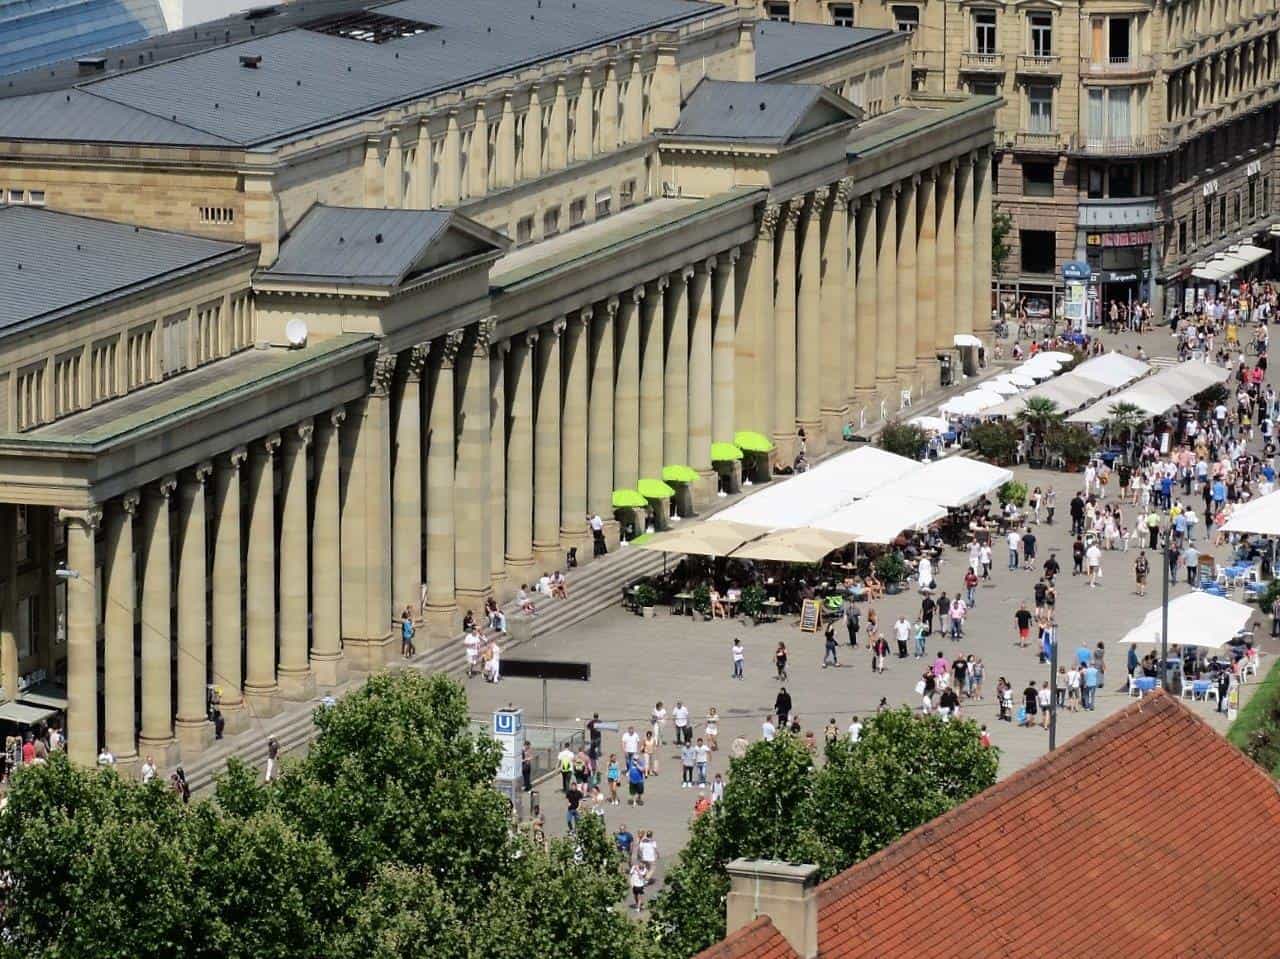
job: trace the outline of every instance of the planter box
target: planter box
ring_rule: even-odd
[[[641,614],[643,618],[654,618],[656,614],[656,607],[652,606],[641,607]]]

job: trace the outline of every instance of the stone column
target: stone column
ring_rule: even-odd
[[[402,361],[404,368],[395,423],[395,446],[392,471],[392,560],[393,602],[398,616],[406,606],[412,610],[415,620],[421,616],[423,503],[422,498],[422,411],[421,378],[429,353],[429,343],[410,347]]]
[[[736,246],[718,258],[718,269],[714,276],[714,327],[712,335],[711,378],[711,441],[716,442],[732,442],[734,434],[735,400],[735,347],[737,307],[736,263],[742,253]]]
[[[616,542],[617,526],[612,516],[611,495],[613,487],[614,452],[615,352],[614,339],[621,303],[617,296],[605,302],[603,314],[596,317],[592,330],[589,369],[590,388],[588,418],[587,511],[599,515],[605,523],[605,536],[611,548]],[[590,559],[594,550],[590,548],[582,559]]]
[[[561,417],[561,459],[559,540],[564,551],[577,546],[579,557],[591,552],[586,548],[590,540],[586,521],[587,499],[587,424],[589,387],[588,378],[590,324],[595,311],[589,305],[569,319],[562,340],[563,391]]]
[[[213,511],[215,530],[215,543],[212,567],[213,631],[213,683],[219,692],[220,708],[230,733],[244,729],[247,721],[243,707],[242,684],[242,513],[241,469],[247,457],[247,449],[242,446],[232,451],[225,459],[215,462]]]
[[[391,582],[390,398],[397,357],[384,353],[376,358],[371,372],[369,392],[349,405],[342,447],[342,472],[347,480],[341,516],[341,563],[343,652],[349,664],[362,671],[382,668],[392,653],[392,619],[399,611],[395,610]]]
[[[561,343],[567,322],[562,317],[543,329],[538,347],[534,410],[533,540],[533,558],[538,571],[561,569],[563,562],[559,540],[561,465]]]
[[[457,623],[456,591],[455,470],[456,441],[454,367],[463,340],[463,330],[456,330],[445,335],[439,343],[437,355],[433,357],[430,390],[426,471],[427,502],[426,537],[426,603],[424,612],[433,645],[453,638]]]
[[[651,130],[665,130],[673,128],[678,120],[681,104],[679,67],[677,61],[678,47],[674,44],[664,44],[657,48],[653,79],[650,90],[651,112]]]
[[[666,300],[666,359],[664,371],[663,424],[663,465],[679,464],[687,466],[689,455],[688,384],[689,366],[689,282],[694,272],[692,267],[685,267],[673,276]]]
[[[573,159],[579,161],[590,159],[592,155],[594,134],[593,123],[593,103],[594,93],[590,70],[582,72],[580,90],[576,105],[575,128],[575,149]]]
[[[615,438],[613,487],[634,489],[640,476],[640,407],[641,329],[643,321],[641,304],[645,297],[646,287],[642,285],[633,288],[629,294],[623,296],[616,320],[615,341],[617,349],[617,378],[614,393],[614,424]]]
[[[899,230],[897,256],[897,331],[896,354],[897,380],[900,389],[912,389],[915,378],[916,332],[916,280],[917,220],[918,214],[916,188],[919,179],[913,176],[901,181]],[[888,409],[897,410],[900,404],[892,400]]]
[[[820,454],[825,449],[820,408],[822,370],[822,334],[821,281],[823,248],[822,221],[830,190],[826,187],[819,187],[814,191],[800,226],[796,334],[796,417],[798,426],[804,429],[811,454]]]
[[[513,592],[506,570],[506,517],[507,419],[505,378],[505,358],[510,349],[511,341],[505,340],[492,345],[488,359],[490,388],[489,405],[489,527],[491,538],[490,557],[490,573],[491,591],[499,602],[504,602]]]
[[[402,193],[403,179],[403,161],[401,129],[397,124],[390,128],[390,133],[385,168],[384,206],[388,208],[399,208],[405,206],[405,198]]]
[[[714,315],[713,292],[713,276],[717,268],[717,259],[712,257],[697,264],[690,286],[691,314],[688,372],[688,419],[687,464],[699,473],[700,478],[692,490],[695,508],[700,509],[709,503],[714,496],[717,486],[710,458],[712,407],[712,360]]]
[[[664,275],[648,285],[641,312],[640,350],[641,354],[639,422],[639,478],[660,478],[663,464],[664,380],[663,344],[665,321],[665,291],[669,284],[669,277]]]
[[[66,524],[67,566],[81,575],[67,581],[67,686],[68,702],[66,731],[68,755],[73,762],[85,766],[95,764],[99,742],[98,715],[97,608],[95,535],[103,515],[99,508],[85,510],[59,510],[58,520]],[[132,714],[130,710],[128,752],[133,753]],[[132,684],[121,694],[132,708]],[[132,628],[129,630],[129,653],[132,658]],[[112,697],[107,695],[107,704],[112,703]]]
[[[442,206],[456,205],[461,197],[461,134],[456,110],[450,110],[447,116],[446,126],[439,173],[442,182],[437,205]]]
[[[921,173],[917,189],[920,220],[917,255],[917,270],[920,280],[917,285],[917,322],[915,347],[917,374],[925,390],[937,387],[937,364],[935,359],[937,286],[936,195],[933,169]]]
[[[541,174],[542,138],[541,116],[542,112],[539,91],[536,83],[530,87],[525,126],[525,134],[522,169],[519,175],[525,180],[537,178]]]
[[[385,178],[381,156],[383,138],[379,135],[371,136],[365,141],[364,161],[362,170],[365,206],[372,208],[383,208],[384,202]]]
[[[426,209],[430,207],[431,147],[427,117],[418,120],[416,145],[414,155],[414,169],[412,178],[413,192],[413,208],[418,209]]]
[[[532,552],[533,474],[534,469],[533,440],[534,354],[539,336],[535,330],[512,337],[505,386],[506,401],[509,405],[508,434],[506,458],[506,571],[513,586],[528,584],[534,564]]]
[[[896,351],[898,329],[896,312],[899,305],[897,297],[897,210],[899,185],[895,184],[881,192],[877,216],[878,237],[877,274],[878,285],[876,323],[877,329],[876,374],[876,390],[882,400],[890,398],[897,388]],[[877,409],[875,418],[880,417]]]
[[[560,76],[555,79],[555,90],[552,104],[548,134],[548,147],[549,169],[553,171],[561,169],[567,165],[567,108],[566,77]]]
[[[958,160],[955,183],[956,201],[955,272],[955,333],[972,333],[974,328],[973,306],[976,263],[974,245],[974,215],[972,171],[972,160],[966,156]]]
[[[643,81],[642,54],[636,53],[631,56],[631,65],[626,94],[624,139],[626,143],[636,143],[644,138],[643,119]]]
[[[134,521],[140,500],[138,492],[129,492],[111,502],[107,516],[106,560],[104,567],[107,594],[104,628],[104,668],[103,673],[105,743],[118,762],[130,763],[137,759],[136,740],[136,647],[137,599]],[[74,565],[69,553],[69,567],[80,573],[80,579],[69,581],[69,586],[93,579],[94,557],[91,551],[83,565]],[[89,701],[95,717],[97,712],[97,672],[95,667],[92,680],[94,693]],[[96,631],[96,609],[90,621],[90,636]],[[68,540],[75,526],[68,526]],[[90,748],[97,750],[97,741]],[[89,655],[97,660],[92,650]]]
[[[458,533],[455,546],[457,602],[461,608],[473,610],[482,622],[484,605],[491,593],[491,543],[489,498],[490,480],[490,341],[495,324],[494,320],[487,318],[475,324],[464,339],[456,376],[460,422],[458,428],[457,467],[455,483],[455,506],[458,518]]]
[[[850,220],[849,209],[854,183],[853,178],[847,177],[838,182],[832,204],[824,254],[823,295],[823,320],[824,342],[834,346],[823,351],[822,400],[824,427],[829,443],[838,445],[842,440],[842,427],[848,418],[853,388],[853,367],[856,344],[854,323],[856,318],[854,274],[857,266],[852,260],[855,228]]]
[[[876,212],[881,195],[876,191],[857,200],[856,227],[856,253],[857,257],[856,294],[857,298],[855,340],[855,394],[857,405],[864,410],[872,401],[875,390],[877,344],[877,301],[879,287],[876,262],[877,244]]]
[[[496,169],[498,187],[509,187],[516,181],[515,132],[516,124],[513,105],[513,96],[510,91],[503,95],[502,111],[498,122]]]
[[[734,430],[745,429],[766,433],[772,430],[773,363],[772,358],[775,318],[775,236],[783,207],[770,203],[763,208],[757,235],[744,260],[744,268],[739,268],[742,298],[735,345],[735,381],[753,386],[735,392]]]
[[[250,449],[248,482],[249,498],[248,546],[246,556],[246,642],[244,695],[248,708],[257,719],[273,715],[280,710],[279,693],[276,677],[276,546],[274,480],[274,456],[281,443],[281,435],[272,434]]]
[[[172,680],[173,648],[171,622],[173,600],[171,559],[170,512],[171,495],[176,488],[176,477],[168,476],[143,492],[145,538],[142,595],[141,659],[142,667],[142,718],[139,752],[152,755],[160,767],[167,766],[172,758],[173,736]]]
[[[956,261],[955,256],[955,165],[953,161],[945,161],[937,170],[935,178],[935,194],[938,213],[936,271],[935,350],[946,353],[952,349],[955,326]]]
[[[601,144],[604,152],[614,151],[620,144],[618,123],[619,105],[619,86],[616,61],[611,60],[606,64],[600,117],[601,127]]]
[[[468,162],[468,172],[469,186],[467,193],[471,198],[486,195],[488,187],[488,125],[486,109],[483,100],[476,104]]]
[[[308,526],[308,495],[307,448],[312,442],[314,427],[310,420],[283,431],[282,474],[282,507],[280,527],[280,565],[279,658],[278,679],[280,694],[287,700],[305,701],[314,697],[317,683],[308,662],[309,606],[308,602],[310,557]]]
[[[315,483],[314,508],[311,533],[312,549],[311,583],[312,587],[312,643],[310,663],[317,685],[329,688],[347,681],[348,669],[342,646],[340,483],[341,427],[347,412],[338,406],[328,414],[317,418],[313,458]]]
[[[991,242],[992,222],[991,154],[985,147],[974,154],[974,175],[975,179],[974,196],[974,287],[973,332],[989,345],[992,341],[991,300],[992,260]]]
[[[181,478],[179,485],[180,510],[179,521],[181,532],[177,585],[178,624],[177,643],[178,698],[177,702],[176,731],[182,755],[188,758],[204,750],[213,741],[214,731],[207,718],[206,687],[208,680],[208,633],[207,571],[206,483],[213,470],[212,462],[205,461]]]
[[[796,197],[790,201],[777,240],[775,298],[774,306],[773,379],[774,403],[772,437],[776,448],[775,461],[789,466],[795,457],[797,356],[796,351],[796,231],[806,198]]]

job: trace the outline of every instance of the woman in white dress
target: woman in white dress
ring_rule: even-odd
[[[918,583],[920,591],[924,592],[930,590],[934,581],[933,569],[931,560],[927,557],[922,557],[919,562],[918,567]]]

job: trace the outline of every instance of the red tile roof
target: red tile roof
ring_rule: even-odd
[[[798,959],[797,954],[773,924],[767,915],[761,915],[750,923],[731,933],[723,940],[696,955],[693,959]]]
[[[1193,956],[1203,959],[1276,959],[1280,954],[1280,789],[1265,773],[1173,697],[1158,694],[1130,706],[1036,762],[819,887],[819,959],[956,959],[1029,956],[1044,952],[1100,957]],[[703,955],[737,959],[756,954],[736,951]]]

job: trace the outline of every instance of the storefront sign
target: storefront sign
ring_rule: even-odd
[[[1103,273],[1103,281],[1109,283],[1124,283],[1137,282],[1139,279],[1139,274],[1135,272],[1123,272],[1107,271]]]
[[[1091,268],[1088,262],[1084,261],[1065,261],[1062,268],[1064,281],[1074,281],[1072,280],[1085,281],[1091,276]]]
[[[1086,243],[1091,246],[1099,246],[1111,248],[1118,247],[1146,246],[1154,242],[1154,230],[1139,230],[1097,234],[1088,234]]]
[[[1216,193],[1218,190],[1219,182],[1216,178],[1203,184],[1202,189],[1202,196],[1206,197]]]
[[[1246,176],[1251,177],[1260,173],[1261,171],[1261,160],[1255,160],[1246,165]]]
[[[1139,227],[1154,223],[1156,219],[1156,203],[1149,200],[1139,200],[1130,202],[1109,200],[1105,201],[1083,201],[1078,209],[1078,225],[1085,228]]]

